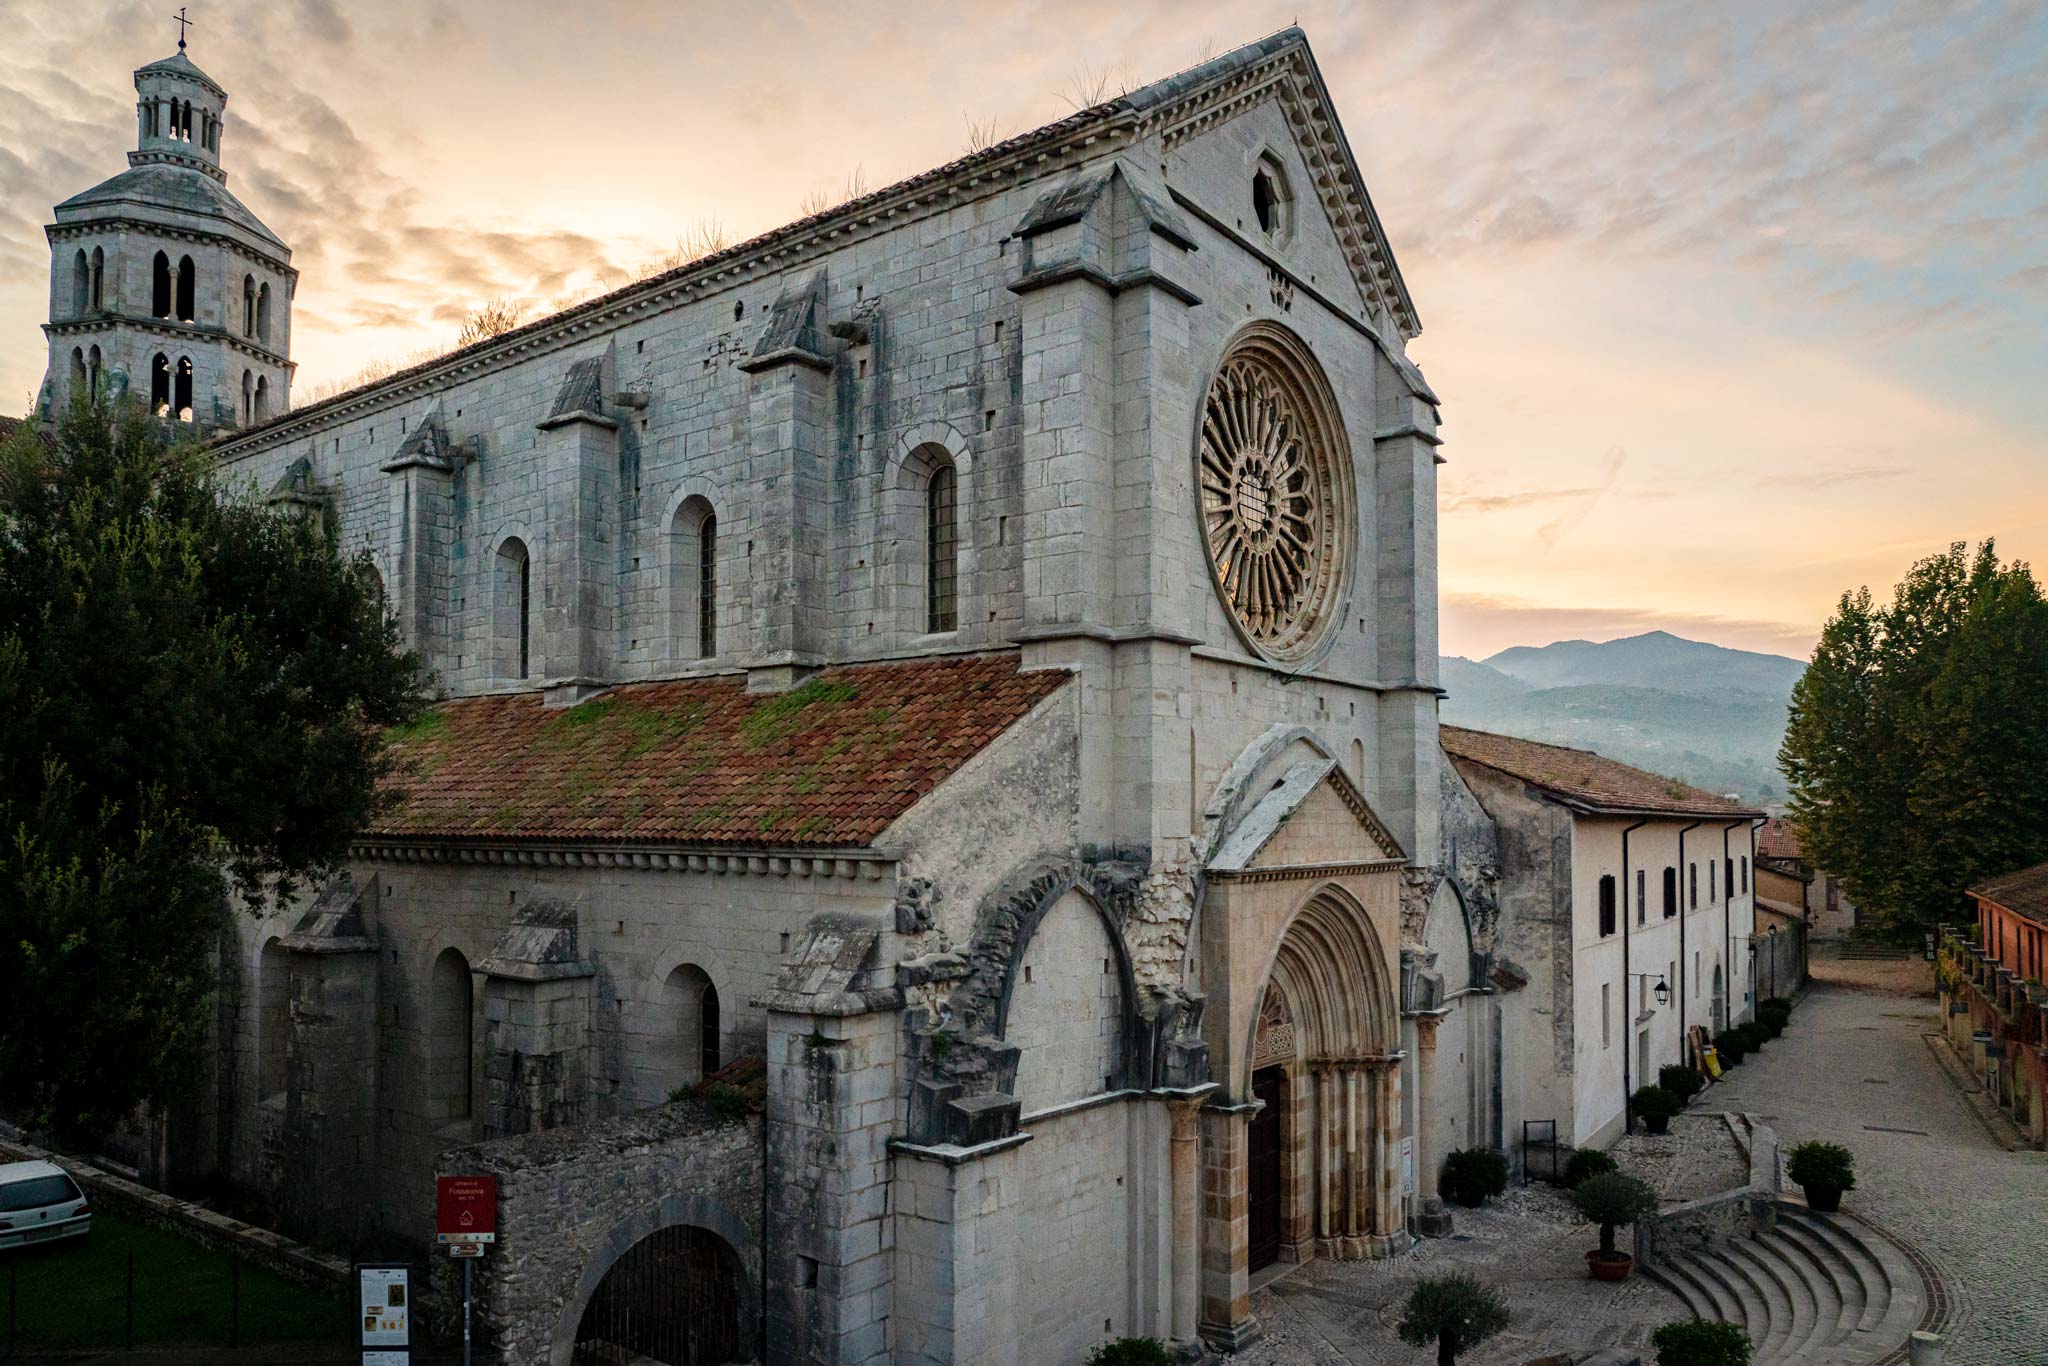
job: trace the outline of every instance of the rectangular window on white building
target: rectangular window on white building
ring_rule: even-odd
[[[1610,983],[1601,985],[1601,1008],[1602,1042],[1603,1050],[1611,1046]]]

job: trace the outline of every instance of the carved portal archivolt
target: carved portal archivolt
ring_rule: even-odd
[[[1360,908],[1338,893],[1312,898],[1289,926],[1262,995],[1250,1056],[1251,1093],[1268,1106],[1254,1123],[1265,1123],[1273,1142],[1249,1144],[1247,1160],[1278,1165],[1247,1173],[1251,1198],[1278,1202],[1279,1260],[1301,1260],[1311,1256],[1352,1259],[1385,1255],[1405,1241],[1400,1184],[1400,1055],[1393,1047],[1396,1029],[1391,975]],[[1250,1219],[1255,1231],[1263,1221],[1256,1210]]]

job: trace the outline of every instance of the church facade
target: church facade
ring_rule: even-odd
[[[290,251],[226,193],[218,159],[225,94],[181,55],[137,72],[141,140],[129,173],[57,207],[47,402],[168,372],[161,416],[207,428],[227,479],[334,524],[347,552],[364,555],[442,700],[395,742],[397,799],[319,896],[243,921],[227,956],[215,1083],[172,1129],[172,1168],[265,1194],[291,1229],[355,1249],[431,1239],[435,1174],[498,1174],[501,1244],[481,1269],[486,1329],[512,1359],[563,1361],[622,1346],[662,1360],[1075,1362],[1108,1337],[1236,1346],[1256,1336],[1250,1276],[1275,1262],[1383,1257],[1449,1225],[1434,1179],[1447,1147],[1517,1148],[1514,1021],[1548,1001],[1549,950],[1569,929],[1525,933],[1529,961],[1503,961],[1501,833],[1438,745],[1435,533],[1438,399],[1404,350],[1421,326],[1304,35],[1292,30],[663,275],[302,409],[289,409]],[[620,1338],[626,1268],[655,1243],[724,1288],[677,1319],[717,1325],[679,1347]],[[703,1098],[754,1069],[766,1093],[759,1118],[712,1114]]]

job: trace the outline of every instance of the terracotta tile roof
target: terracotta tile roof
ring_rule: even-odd
[[[1784,817],[1772,817],[1760,828],[1758,836],[1758,851],[1761,855],[1783,859],[1798,859],[1802,857],[1800,842],[1796,828]]]
[[[789,692],[748,694],[737,677],[623,685],[568,709],[544,710],[539,693],[460,699],[437,706],[392,739],[403,770],[391,780],[400,804],[374,820],[364,839],[600,841],[762,847],[856,847],[869,843],[895,819],[1070,678],[1063,670],[1020,671],[1016,653],[829,668]]]
[[[1728,819],[1761,817],[1765,813],[1663,776],[1622,764],[1587,751],[1457,727],[1439,726],[1440,745],[1456,762],[1481,766],[1514,776],[1572,805],[1603,813],[1624,814],[1646,813]]]
[[[2048,863],[2044,863],[1991,879],[1969,889],[1970,895],[2036,921],[2048,923]]]

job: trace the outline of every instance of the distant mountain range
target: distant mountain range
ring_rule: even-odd
[[[1720,793],[1736,793],[1746,800],[1771,803],[1784,799],[1776,757],[1786,723],[1790,691],[1806,666],[1795,659],[1716,646],[1659,631],[1600,643],[1578,640],[1509,649],[1478,662],[1460,656],[1440,658],[1440,682],[1448,694],[1440,709],[1443,722],[1583,748]]]

